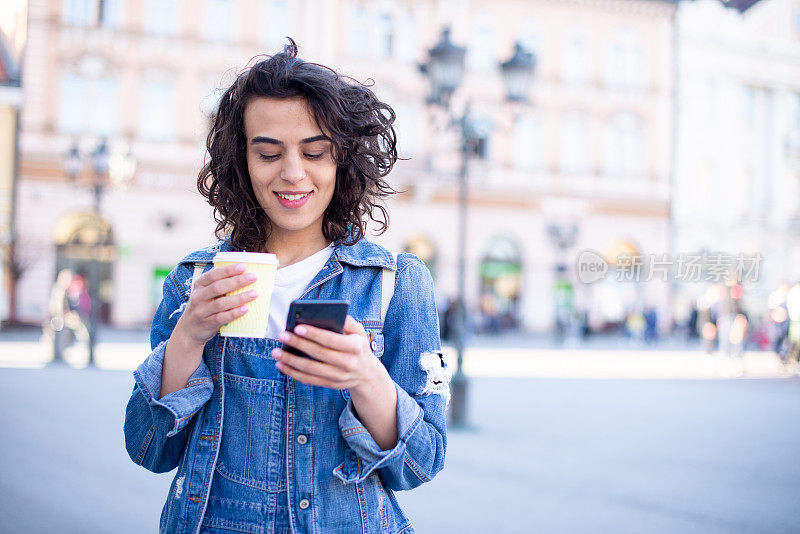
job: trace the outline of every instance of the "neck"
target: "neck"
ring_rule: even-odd
[[[318,252],[326,247],[331,243],[320,233],[312,236],[303,236],[294,234],[286,235],[287,234],[279,235],[273,232],[266,244],[266,251],[276,255],[278,259],[280,267],[285,267],[303,260]]]

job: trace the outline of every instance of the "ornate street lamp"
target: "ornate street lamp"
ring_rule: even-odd
[[[450,39],[450,27],[445,27],[438,43],[429,50],[429,59],[427,63],[420,65],[420,69],[427,77],[431,86],[431,93],[428,102],[439,104],[447,107],[451,96],[461,83],[464,71],[464,59],[466,52],[466,47],[454,45]]]
[[[101,140],[90,155],[93,178],[92,188],[93,192],[93,211],[96,221],[100,221],[102,217],[101,208],[103,195],[107,186],[125,187],[133,176],[136,168],[136,162],[127,147],[119,146],[111,154],[105,140]],[[100,320],[100,255],[104,244],[99,234],[92,244],[91,257],[89,268],[89,294],[91,306],[88,329],[89,333],[89,358],[88,365],[92,366],[95,362],[95,351],[97,331]],[[75,143],[65,155],[64,164],[65,171],[73,185],[76,181],[84,166],[84,159]]]
[[[451,96],[460,86],[464,71],[465,47],[454,45],[450,39],[450,28],[444,28],[438,43],[428,51],[429,58],[427,63],[420,65],[420,71],[426,75],[431,87],[431,93],[428,102],[441,106],[451,116],[450,125],[458,128],[461,135],[461,166],[459,176],[458,270],[458,292],[456,306],[455,340],[457,355],[457,365],[451,384],[452,401],[450,424],[456,427],[467,427],[466,399],[467,395],[467,379],[463,371],[463,357],[466,329],[465,281],[466,275],[466,234],[468,203],[468,166],[470,156],[476,155],[481,135],[480,129],[470,115],[469,101],[460,115],[456,115],[450,107]],[[506,98],[513,102],[525,102],[530,78],[535,66],[533,56],[517,44],[514,55],[500,65],[506,87]]]
[[[525,50],[518,41],[515,45],[514,53],[510,59],[502,63],[501,67],[507,92],[506,98],[510,101],[517,102],[526,102],[528,89],[530,84],[530,78],[536,66],[536,62],[533,54]]]
[[[555,333],[558,340],[563,341],[573,319],[572,286],[568,281],[567,276],[568,269],[565,256],[567,250],[575,245],[579,232],[578,224],[563,224],[555,222],[548,225],[546,229],[549,239],[557,251],[557,258],[555,266],[556,295],[555,304]]]

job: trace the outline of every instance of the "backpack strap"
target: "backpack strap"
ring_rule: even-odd
[[[387,268],[382,268],[382,275],[381,298],[381,304],[380,317],[381,323],[384,323],[389,304],[393,296],[395,288],[396,273],[397,272]],[[397,256],[394,252],[390,252],[396,264]]]

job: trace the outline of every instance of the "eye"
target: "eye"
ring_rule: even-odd
[[[317,160],[323,157],[325,153],[323,152],[319,152],[321,153],[306,153],[304,154],[308,159]]]
[[[271,161],[276,160],[279,156],[279,154],[271,155],[261,154],[259,153],[258,155],[261,160],[266,161]]]

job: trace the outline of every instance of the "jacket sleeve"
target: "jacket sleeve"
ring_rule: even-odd
[[[438,320],[431,276],[424,264],[414,256],[404,254],[405,262],[399,262],[395,291],[385,318],[383,362],[395,383],[397,394],[397,408],[398,442],[392,450],[383,451],[359,420],[350,399],[339,419],[340,432],[347,444],[345,462],[334,470],[334,475],[344,482],[361,482],[377,469],[384,483],[393,490],[410,489],[430,480],[443,468],[446,448],[446,409],[449,398],[449,370],[441,353]]]
[[[186,273],[186,267],[178,266],[166,279],[163,286],[163,298],[156,312],[151,328],[151,353],[133,373],[135,382],[126,410],[124,432],[127,452],[134,462],[153,472],[167,472],[176,467],[185,446],[189,429],[187,426],[194,416],[211,397],[213,390],[213,384],[210,371],[204,361],[190,377],[185,387],[160,398],[162,365],[168,339],[186,305],[189,288],[182,285],[191,283],[190,273]]]

